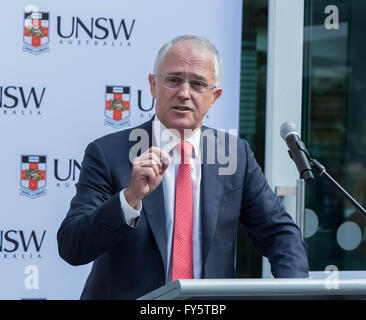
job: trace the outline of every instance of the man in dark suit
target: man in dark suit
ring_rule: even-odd
[[[61,225],[57,236],[60,256],[72,265],[80,265],[95,261],[82,293],[81,299],[135,299],[171,281],[182,278],[234,278],[237,230],[238,224],[242,225],[254,249],[270,260],[272,274],[276,277],[308,277],[308,265],[305,244],[298,229],[280,201],[272,192],[246,141],[224,134],[202,125],[202,120],[209,109],[220,96],[223,90],[217,86],[221,78],[221,62],[216,48],[206,39],[194,36],[182,36],[174,39],[163,46],[157,56],[153,74],[149,75],[151,94],[156,100],[156,114],[153,119],[135,128],[111,134],[94,141],[86,149],[76,193],[71,202],[70,210]],[[228,154],[226,168],[220,165]]]

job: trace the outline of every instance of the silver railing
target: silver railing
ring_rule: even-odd
[[[302,179],[298,179],[295,187],[279,186],[275,186],[275,194],[282,199],[286,196],[296,196],[296,209],[295,222],[298,226],[300,228],[302,237],[304,238],[305,226],[304,227],[305,221],[305,181]]]

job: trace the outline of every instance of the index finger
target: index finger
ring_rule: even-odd
[[[170,159],[169,154],[165,151],[157,147],[153,146],[149,148],[149,150],[158,156],[162,162],[166,165],[169,165],[170,161]]]

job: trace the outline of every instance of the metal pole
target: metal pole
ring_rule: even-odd
[[[304,222],[305,218],[304,219],[305,213],[305,182],[302,178],[297,180],[296,193],[296,223],[300,229],[303,240],[304,239],[305,225],[304,227],[305,221]]]

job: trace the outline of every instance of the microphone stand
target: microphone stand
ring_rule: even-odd
[[[351,195],[347,193],[347,191],[338,184],[327,172],[325,168],[320,162],[315,159],[310,159],[310,163],[316,174],[320,176],[322,176],[332,185],[346,197],[363,215],[366,219],[366,211]]]

